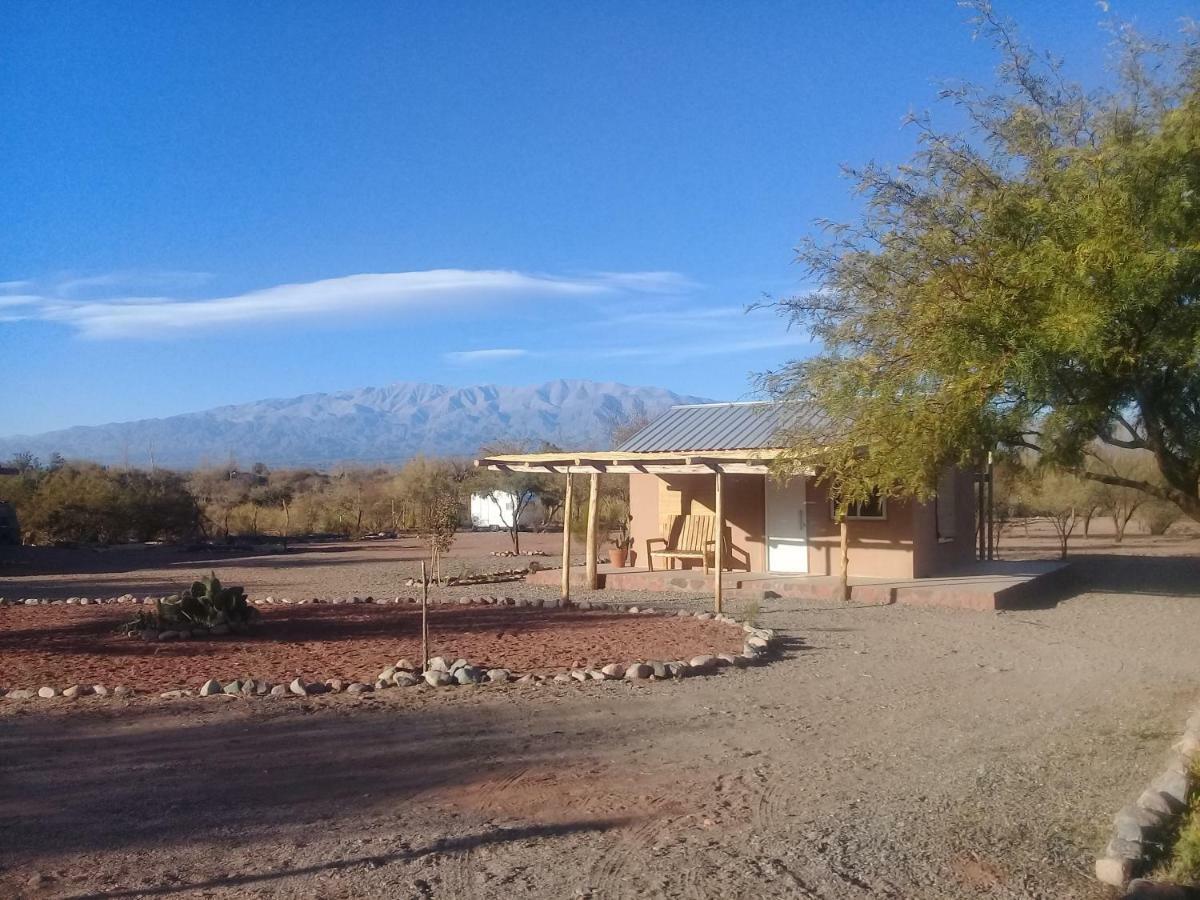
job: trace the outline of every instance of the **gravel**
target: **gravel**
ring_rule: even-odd
[[[526,682],[507,690],[386,690],[367,702],[342,694],[304,703],[212,704],[196,697],[122,704],[6,703],[0,711],[0,809],[11,810],[0,825],[6,852],[0,895],[20,896],[38,872],[53,872],[75,894],[113,890],[379,897],[631,897],[1004,898],[1008,900],[1109,897],[1091,874],[1114,817],[1162,772],[1162,759],[1200,695],[1194,648],[1200,645],[1196,560],[1168,555],[1160,560],[1089,558],[1080,569],[1091,590],[1046,609],[994,613],[889,607],[824,607],[787,601],[763,601],[756,619],[782,633],[782,660],[644,689],[616,681],[593,686]],[[706,601],[641,595],[633,603],[698,610]],[[518,585],[505,587],[518,600],[549,596]],[[138,778],[113,778],[135,766]]]

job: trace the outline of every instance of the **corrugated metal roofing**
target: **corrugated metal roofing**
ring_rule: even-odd
[[[809,432],[816,436],[827,429],[828,419],[816,406],[802,402],[743,402],[675,406],[632,437],[618,449],[623,452],[651,452],[662,453],[696,451],[778,449],[789,444],[781,435]]]

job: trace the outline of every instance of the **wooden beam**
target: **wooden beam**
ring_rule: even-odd
[[[591,474],[589,478],[589,503],[587,515],[586,579],[588,590],[596,590],[598,586],[597,560],[598,522],[598,488],[599,478],[598,474]]]
[[[572,477],[569,472],[566,476],[566,483],[563,508],[562,572],[560,596],[563,601],[569,600],[570,592],[570,580],[571,522],[573,502],[572,485]]]
[[[848,602],[850,598],[850,590],[848,582],[848,567],[849,557],[848,534],[848,524],[846,516],[843,514],[839,516],[840,530],[840,574],[842,597],[843,602]]]
[[[724,555],[724,535],[725,525],[723,505],[723,475],[718,469],[715,473],[715,510],[716,528],[714,552],[714,569],[715,573],[714,588],[715,611],[719,613],[723,612],[723,591],[722,574]]]

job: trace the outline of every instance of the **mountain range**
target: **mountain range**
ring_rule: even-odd
[[[397,463],[417,455],[473,455],[483,446],[502,441],[549,442],[565,449],[609,447],[613,427],[643,416],[653,417],[675,404],[704,402],[703,398],[681,395],[665,389],[578,380],[558,380],[531,386],[480,385],[460,388],[413,382],[252,402],[163,418],[69,428],[37,435],[0,438],[0,459],[28,450],[44,460],[57,452],[68,459],[147,466],[152,461],[159,466],[181,468],[221,463],[326,466],[341,462]]]

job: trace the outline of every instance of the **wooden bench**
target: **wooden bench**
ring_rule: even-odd
[[[646,540],[647,564],[650,571],[654,571],[654,558],[667,559],[668,568],[674,568],[674,560],[700,560],[706,575],[709,571],[709,560],[715,555],[715,517],[710,515],[671,515],[663,518],[661,537]],[[652,545],[661,544],[663,549],[653,550]]]

